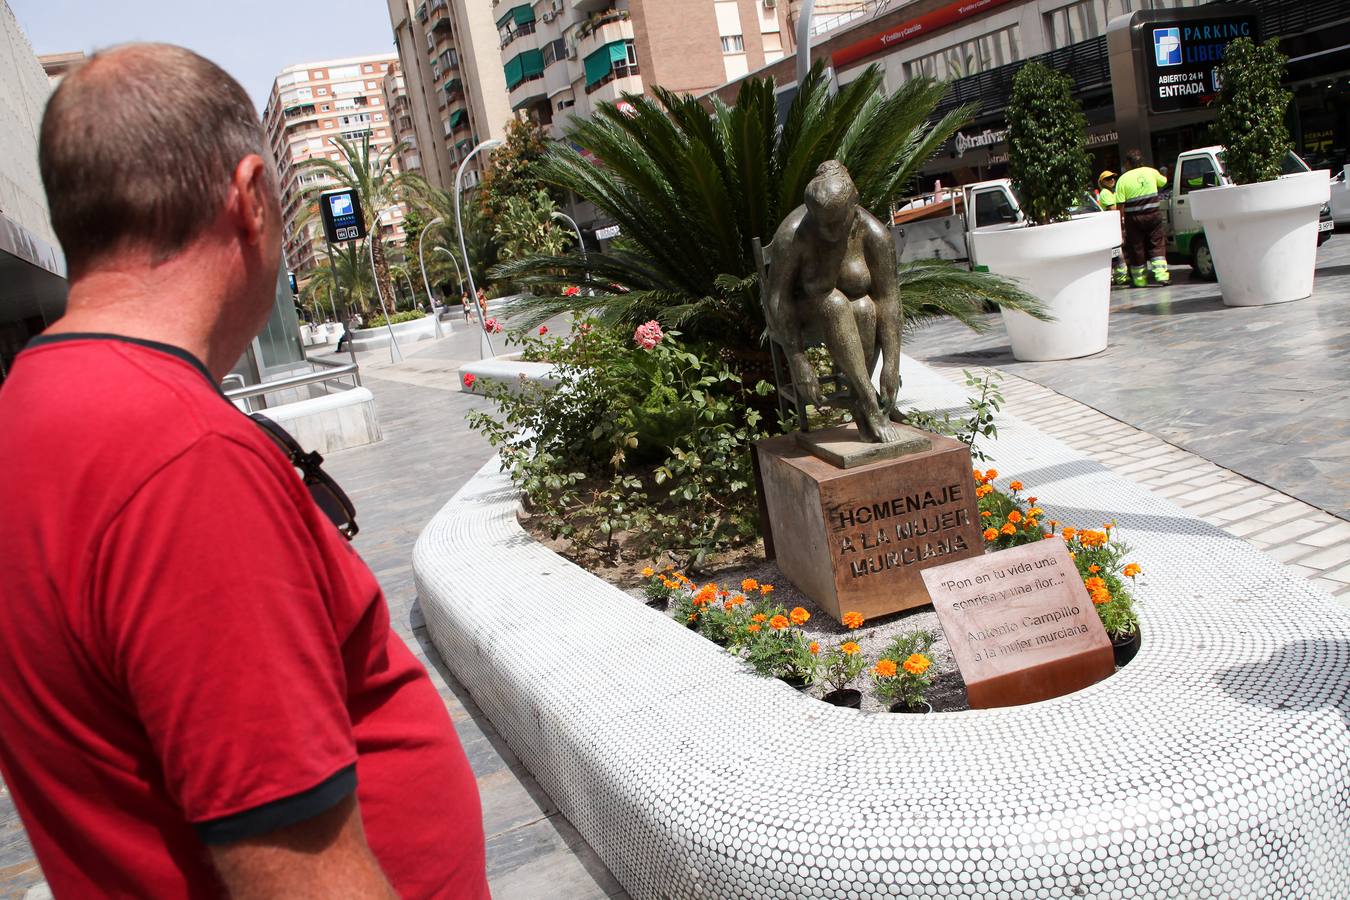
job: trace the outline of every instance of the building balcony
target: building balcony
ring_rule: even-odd
[[[641,94],[644,88],[642,79],[634,66],[631,70],[628,74],[618,75],[613,73],[604,80],[586,89],[592,109],[598,102],[617,102],[626,93]]]
[[[613,7],[615,0],[574,0],[570,5],[572,9],[578,12],[587,13],[602,12]]]
[[[547,66],[544,71],[545,90],[548,97],[552,98],[564,91],[569,91],[572,87],[572,73],[567,59],[560,59]]]
[[[578,56],[583,59],[603,46],[622,40],[632,40],[634,36],[633,27],[627,11],[611,10],[606,14],[589,19],[576,29]]]
[[[452,26],[448,4],[443,0],[433,0],[429,9],[429,24],[433,32],[445,31],[449,32]]]
[[[545,79],[542,72],[529,77],[519,83],[507,93],[512,110],[517,110],[537,104],[548,102],[548,93]]]

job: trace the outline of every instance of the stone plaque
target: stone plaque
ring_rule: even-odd
[[[921,573],[967,688],[971,708],[1012,706],[1053,698],[1088,686],[1114,673],[1112,646],[1063,541],[1052,539],[927,569]]]
[[[840,468],[804,448],[793,434],[757,441],[755,458],[766,551],[793,584],[838,620],[845,611],[857,611],[870,618],[927,604],[930,599],[918,572],[931,566],[984,553],[968,448],[957,440],[923,432],[931,448],[897,458]]]

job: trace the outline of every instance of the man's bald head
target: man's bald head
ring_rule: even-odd
[[[254,107],[240,85],[216,64],[184,48],[163,44],[131,44],[103,51],[66,76],[48,101],[41,129],[39,160],[55,233],[63,245],[72,279],[119,249],[149,251],[157,261],[173,256],[201,233],[223,207],[237,163],[253,153],[266,158],[263,134]]]

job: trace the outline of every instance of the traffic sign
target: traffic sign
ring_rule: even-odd
[[[353,189],[342,189],[321,194],[319,198],[320,211],[327,240],[331,244],[362,239],[366,234],[362,208],[358,194]]]

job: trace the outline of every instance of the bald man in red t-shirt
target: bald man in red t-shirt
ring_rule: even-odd
[[[0,395],[0,470],[9,474],[0,519],[0,767],[56,897],[487,897],[481,812],[475,782],[443,703],[425,671],[390,627],[387,607],[373,575],[309,496],[286,456],[216,389],[264,323],[274,300],[282,239],[281,210],[252,103],[232,78],[194,53],[162,45],[132,45],[96,55],[62,82],[47,106],[39,157],[54,224],[72,277],[66,315],[20,354]]]

